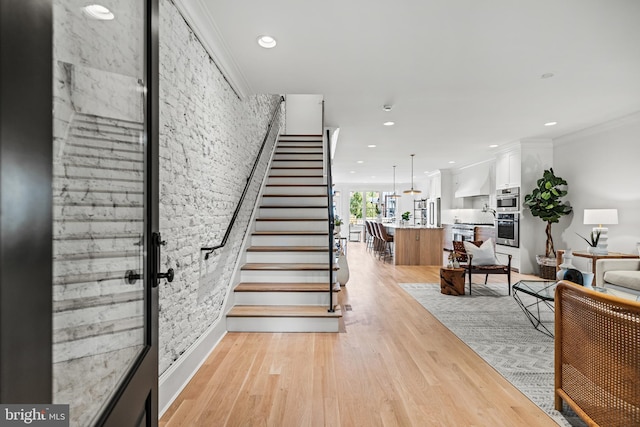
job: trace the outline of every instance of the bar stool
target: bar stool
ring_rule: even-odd
[[[386,263],[387,253],[388,251],[389,257],[393,258],[394,254],[392,249],[392,245],[394,242],[394,236],[388,234],[385,227],[381,224],[377,223],[379,229],[381,242],[381,256],[383,256]]]

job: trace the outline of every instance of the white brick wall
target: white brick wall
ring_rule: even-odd
[[[205,261],[200,248],[221,242],[264,136],[271,114],[280,97],[271,95],[256,95],[240,101],[170,0],[160,0],[160,231],[167,244],[163,249],[162,269],[172,267],[177,271],[173,283],[163,282],[160,286],[160,373],[162,373],[184,353],[210,325],[219,320],[232,273],[266,165],[261,165],[227,245]]]

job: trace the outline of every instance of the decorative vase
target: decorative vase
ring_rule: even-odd
[[[335,225],[334,228],[334,234],[335,234],[339,235],[341,231],[341,226],[339,225]]]
[[[346,284],[349,279],[350,274],[346,256],[343,252],[338,257],[338,265],[339,269],[337,273],[337,280],[340,285],[343,286]]]
[[[583,280],[583,286],[588,289],[593,289],[593,285],[594,273],[588,272],[582,272]]]

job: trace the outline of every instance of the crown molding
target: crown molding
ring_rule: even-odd
[[[227,81],[241,99],[252,93],[251,87],[234,58],[215,22],[202,0],[174,0],[174,3],[178,10],[197,37],[204,48],[211,57]]]
[[[630,124],[636,123],[640,121],[640,111],[611,120],[561,136],[553,139],[554,145],[561,145],[570,143],[582,138],[618,128]]]

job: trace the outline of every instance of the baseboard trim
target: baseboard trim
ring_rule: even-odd
[[[208,328],[184,354],[169,367],[159,378],[159,418],[162,416],[200,368],[220,341],[226,334],[226,316],[222,315],[221,319]]]

